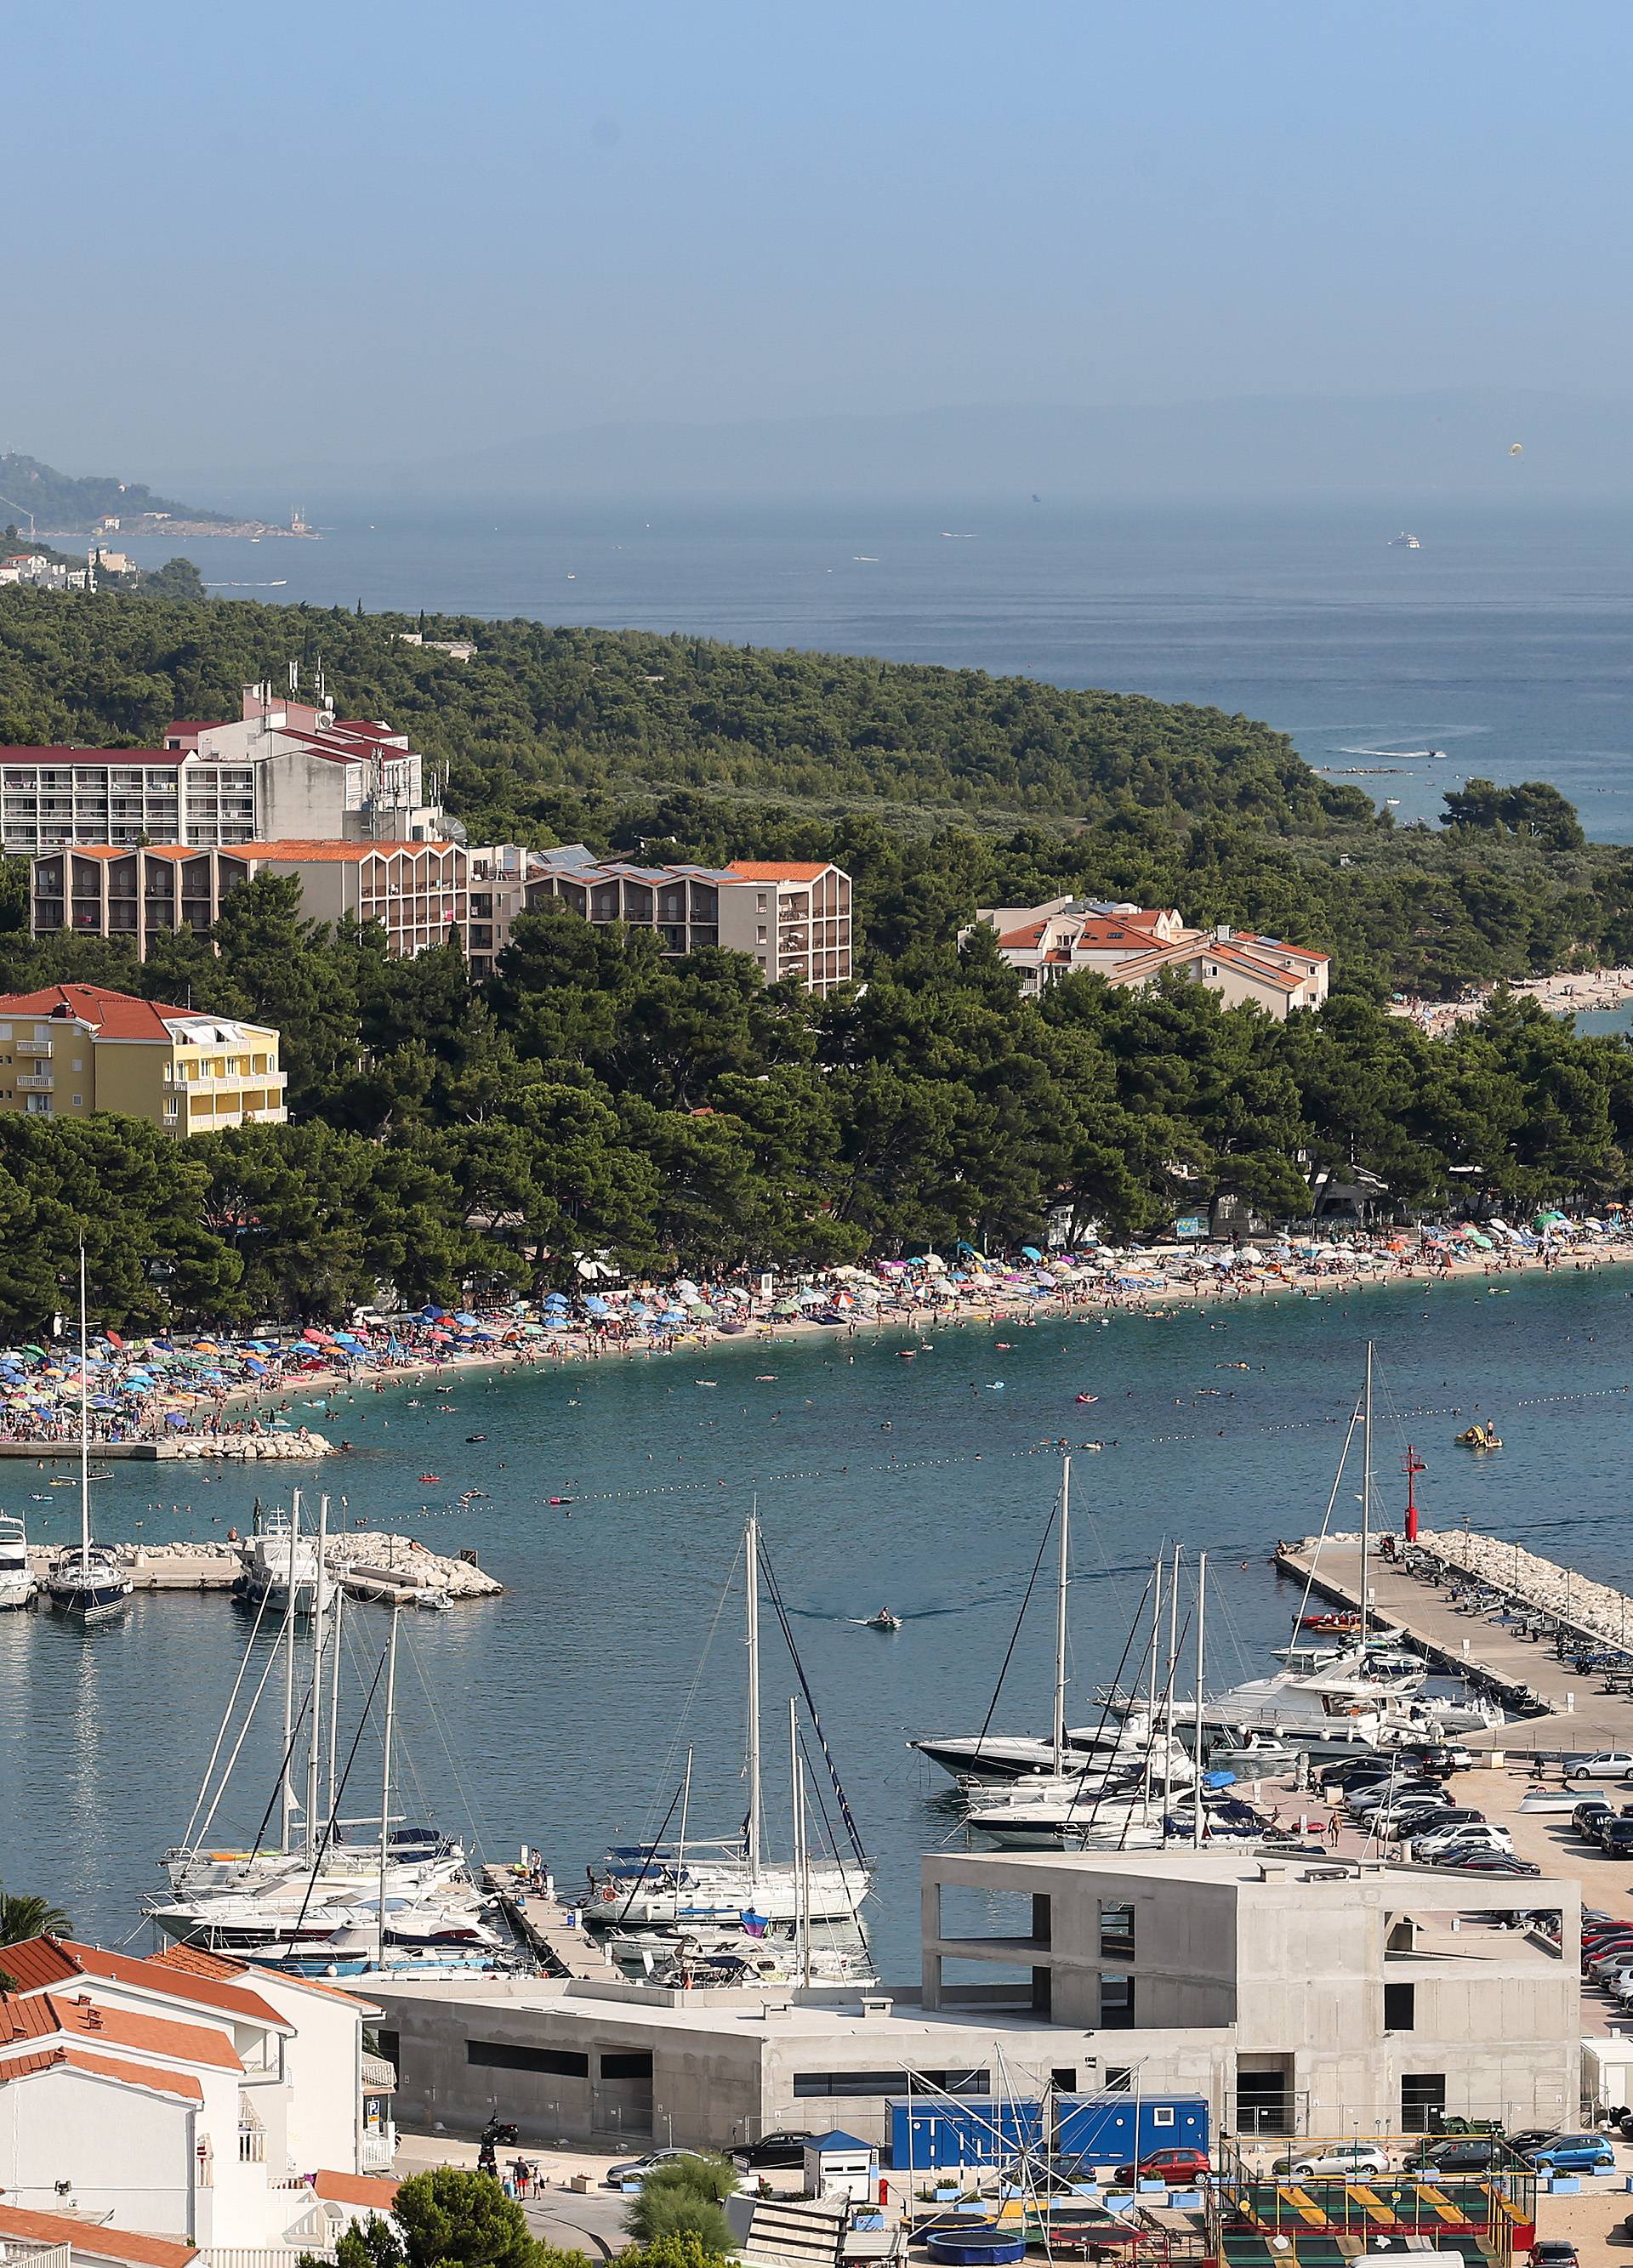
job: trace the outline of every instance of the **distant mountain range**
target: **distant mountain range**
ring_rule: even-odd
[[[1070,498],[1242,496],[1294,498],[1335,495],[1481,495],[1626,493],[1633,473],[1633,405],[1618,401],[1496,389],[1356,399],[1256,398],[1094,408],[1016,405],[701,424],[628,423],[542,435],[393,471],[408,490],[511,497],[679,495],[732,501],[799,494]],[[363,489],[368,475],[356,468],[344,484]]]

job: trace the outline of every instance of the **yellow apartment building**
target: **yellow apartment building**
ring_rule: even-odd
[[[32,992],[0,995],[0,1110],[80,1119],[95,1111],[123,1112],[182,1137],[255,1123],[283,1123],[286,1117],[279,1034],[270,1027],[172,1006],[87,983],[64,983]]]

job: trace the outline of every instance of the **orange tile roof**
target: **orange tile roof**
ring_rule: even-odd
[[[96,1028],[100,1036],[118,1039],[169,1040],[164,1020],[188,1015],[189,1010],[154,1002],[93,984],[74,983],[54,985],[32,993],[0,994],[0,1017],[36,1015],[43,1018],[62,1008]]]
[[[182,2268],[199,2257],[197,2248],[185,2242],[121,2230],[72,2215],[43,2213],[0,2205],[0,2236],[48,2245],[70,2244],[75,2252],[95,2259],[137,2264],[138,2268]]]
[[[224,1980],[255,1974],[251,1968],[197,1947],[174,1943],[152,1957],[151,1966],[174,1969],[183,1973]],[[381,2013],[372,2002],[336,1986],[312,1977],[290,1974],[279,1976],[278,1983],[341,2000],[360,2010]]]
[[[345,2205],[373,2206],[381,2212],[389,2211],[394,2204],[399,2185],[395,2180],[381,2176],[358,2176],[321,2169],[312,2178],[312,2186],[318,2198]]]
[[[726,871],[739,879],[754,882],[811,882],[828,871],[831,862],[791,862],[736,861],[730,864]]]
[[[48,1990],[0,1999],[0,2058],[15,2041],[57,2036],[225,2069],[242,2070],[242,2063],[227,2036],[213,2027],[179,2021],[96,2003],[89,1995]]]
[[[251,2021],[287,2030],[292,2029],[268,2003],[253,1992],[237,1988],[223,1981],[195,1977],[189,1988],[178,1984],[174,1971],[160,1968],[156,1962],[124,1955],[69,1940],[32,1940],[33,1945],[48,1944],[71,1965],[67,1973],[100,1977],[125,1985],[166,1994],[179,2001],[210,2008]],[[7,1948],[4,1964],[23,1982],[15,1955],[27,1948]]]
[[[0,2058],[0,2085],[9,2084],[62,2067],[193,2102],[203,2102],[203,2090],[199,2081],[190,2074],[117,2058],[99,2056],[75,2046],[61,2045],[18,2057]]]
[[[999,939],[999,950],[1023,951],[1035,948],[1039,943],[1047,927],[1047,922],[1038,922],[1026,928],[1003,933]]]

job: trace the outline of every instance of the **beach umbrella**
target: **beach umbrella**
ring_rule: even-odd
[[[1021,1250],[1022,1256],[1035,1263],[1042,1262],[1042,1254],[1038,1248],[1029,1246],[1022,1246]]]
[[[605,1299],[596,1294],[590,1294],[586,1297],[583,1303],[587,1312],[593,1315],[604,1316],[610,1314],[610,1310]]]

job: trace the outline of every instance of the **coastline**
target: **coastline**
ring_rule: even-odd
[[[1562,1272],[1587,1274],[1633,1264],[1632,1233],[1588,1255],[1549,1262],[1540,1255],[1502,1256],[1440,1265],[1415,1261],[1386,1270],[1358,1265],[1322,1273],[1257,1273],[1248,1279],[1215,1278],[1118,1291],[1075,1290],[1027,1300],[907,1304],[839,1326],[796,1318],[758,1321],[745,1330],[728,1334],[706,1325],[658,1340],[630,1340],[577,1330],[533,1348],[412,1359],[378,1372],[334,1371],[331,1386],[350,1391],[377,1390],[491,1372],[546,1371],[599,1360],[650,1360],[832,1338],[844,1344],[932,1329],[1010,1326],[1021,1328],[1075,1315],[1158,1313],[1181,1304],[1238,1305],[1249,1299],[1298,1298],[1324,1302],[1360,1291],[1468,1283]],[[227,1397],[236,1404],[264,1399],[240,1388]]]
[[[354,1447],[344,1435],[345,1403],[360,1394],[430,1385],[434,1389],[475,1373],[560,1371],[580,1363],[688,1357],[695,1363],[738,1348],[765,1359],[777,1348],[830,1336],[842,1345],[972,1327],[1019,1329],[1119,1314],[1162,1316],[1188,1305],[1229,1308],[1253,1300],[1298,1299],[1329,1304],[1370,1289],[1409,1286],[1420,1293],[1445,1282],[1482,1284],[1496,1296],[1518,1276],[1588,1273],[1633,1263],[1633,1227],[1598,1231],[1592,1245],[1471,1251],[1466,1244],[1374,1239],[1306,1248],[1306,1258],[1270,1257],[1252,1248],[1167,1247],[1104,1260],[1113,1278],[1059,1261],[1028,1279],[1012,1273],[1001,1289],[988,1268],[959,1284],[943,1269],[904,1284],[905,1267],[858,1293],[832,1285],[816,1300],[851,1299],[850,1309],[816,1315],[747,1312],[735,1330],[710,1320],[655,1331],[613,1312],[525,1325],[499,1315],[480,1329],[481,1343],[432,1347],[370,1344],[352,1335],[349,1349],[330,1334],[291,1344],[301,1367],[260,1378],[211,1373],[208,1391],[181,1392],[187,1409],[159,1407],[176,1388],[153,1389],[151,1402],[92,1432],[93,1456],[165,1461],[318,1462]],[[0,1456],[46,1464],[78,1458],[77,1405],[54,1412],[55,1430],[38,1435],[0,1423]],[[225,1360],[231,1349],[210,1341],[211,1353]],[[918,1350],[905,1343],[897,1351],[910,1361]]]

